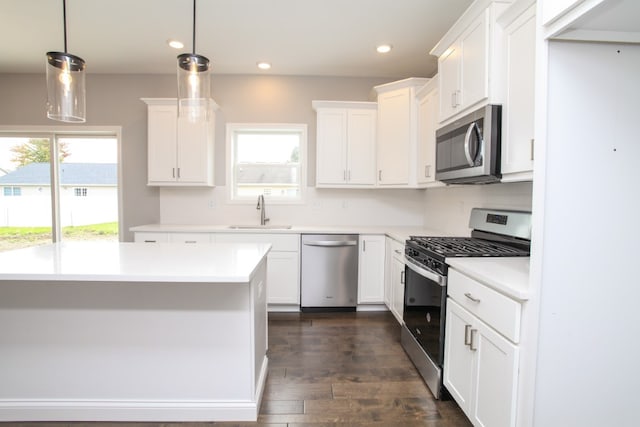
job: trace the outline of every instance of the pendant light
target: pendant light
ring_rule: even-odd
[[[51,51],[46,53],[47,61],[46,70],[47,92],[47,117],[57,121],[76,123],[84,123],[86,119],[85,64],[83,58],[67,53],[66,0],[63,1],[64,47],[64,52]]]
[[[187,118],[191,121],[209,120],[209,116],[208,111],[210,95],[210,68],[209,59],[201,55],[196,54],[196,0],[193,0],[193,31],[192,54],[182,54],[177,57],[178,99],[178,116]]]

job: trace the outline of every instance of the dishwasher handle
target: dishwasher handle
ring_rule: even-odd
[[[350,240],[346,241],[303,241],[303,245],[309,246],[326,247],[335,247],[352,246],[356,246],[358,242],[355,240]]]

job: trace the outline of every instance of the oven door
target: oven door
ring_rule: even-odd
[[[403,319],[407,328],[434,363],[441,367],[444,359],[444,343],[446,299],[446,277],[427,269],[406,257],[405,274],[405,291]]]

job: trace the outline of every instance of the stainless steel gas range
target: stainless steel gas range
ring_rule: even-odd
[[[529,256],[531,233],[531,212],[525,212],[482,209],[474,208],[471,213],[469,225],[472,230],[471,237],[432,237],[412,236],[405,244],[405,289],[403,318],[404,322],[401,332],[401,344],[437,399],[446,397],[447,393],[443,386],[442,378],[444,354],[446,299],[447,295],[447,258],[460,257],[504,257]]]

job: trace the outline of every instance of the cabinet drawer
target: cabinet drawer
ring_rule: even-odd
[[[270,243],[272,246],[272,251],[278,251],[299,252],[300,242],[300,234],[279,234],[257,233],[218,233],[215,238],[217,243]]]
[[[391,253],[392,257],[393,257],[404,264],[405,260],[404,249],[404,243],[399,242],[394,239],[391,239],[391,245],[390,243]]]
[[[448,295],[464,308],[485,322],[514,343],[519,343],[521,316],[521,307],[520,303],[506,296],[451,268],[448,275]]]
[[[169,242],[174,243],[185,243],[189,244],[200,243],[212,243],[212,235],[209,233],[171,233],[169,237]]]
[[[167,243],[169,240],[168,233],[158,232],[135,232],[134,239],[135,243]]]

